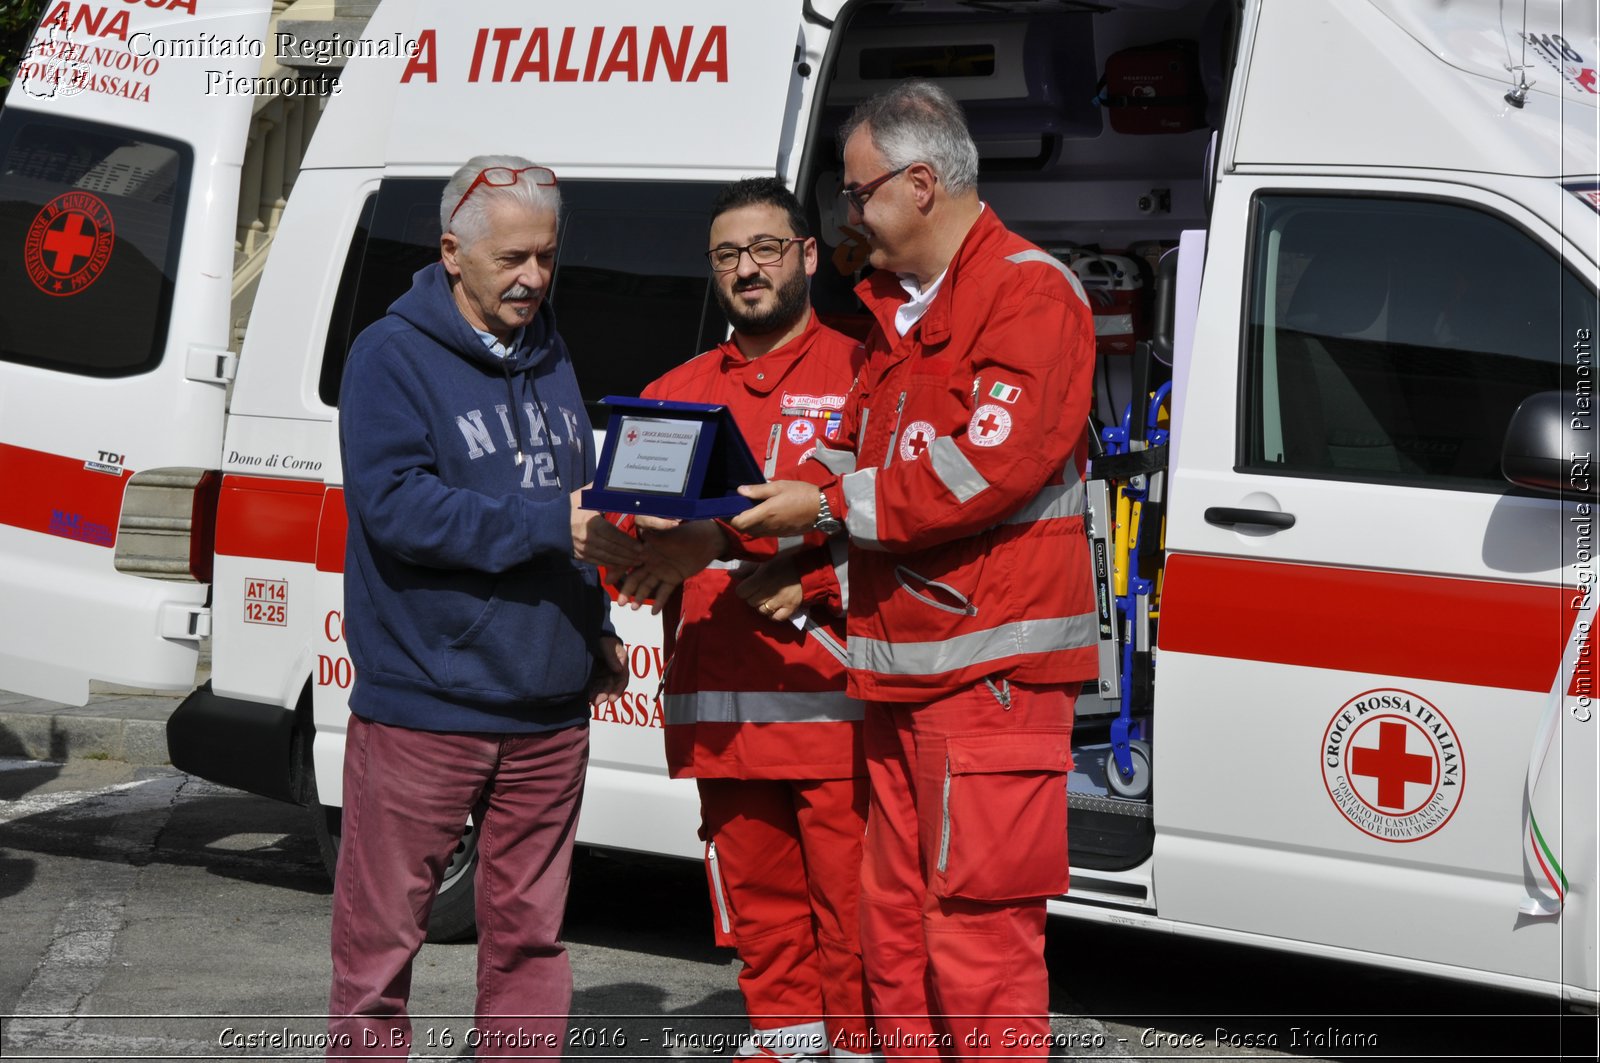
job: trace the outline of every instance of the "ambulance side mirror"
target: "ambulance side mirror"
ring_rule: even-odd
[[[1502,475],[1511,483],[1545,493],[1567,496],[1594,492],[1593,461],[1594,457],[1593,434],[1595,424],[1592,399],[1569,391],[1547,391],[1530,395],[1517,408],[1508,425],[1501,451]]]

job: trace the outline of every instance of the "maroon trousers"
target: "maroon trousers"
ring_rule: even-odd
[[[477,821],[476,915],[479,935],[475,1040],[477,1058],[512,1055],[561,1057],[566,1034],[573,980],[566,950],[559,937],[570,879],[571,856],[588,754],[587,726],[529,734],[432,733],[374,723],[352,715],[346,743],[342,842],[335,884],[331,933],[333,970],[328,1027],[336,1042],[328,1057],[406,1058],[412,1034],[407,1009],[413,959],[422,945],[435,893],[470,813]]]

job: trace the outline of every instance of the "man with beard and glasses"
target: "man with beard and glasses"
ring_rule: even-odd
[[[736,1059],[858,1058],[870,1054],[857,905],[866,795],[860,731],[862,706],[844,694],[843,542],[820,533],[748,544],[740,562],[716,561],[728,544],[712,521],[685,524],[636,518],[652,558],[622,582],[622,602],[653,596],[666,616],[665,741],[670,775],[697,779],[717,942],[734,945],[744,965],[738,980],[752,1028]],[[819,323],[808,302],[818,254],[799,203],[777,178],[742,180],[725,188],[714,203],[707,254],[718,301],[732,327],[731,339],[668,373],[643,390],[644,397],[726,405],[768,478],[792,473],[822,439],[833,437],[863,351],[859,343]]]
[[[346,507],[345,628],[355,670],[345,751],[342,842],[335,879],[331,934],[330,1057],[407,1057],[412,1032],[407,1010],[412,964],[426,932],[432,901],[470,815],[477,826],[476,910],[478,933],[477,1056],[562,1056],[573,980],[560,934],[588,750],[589,701],[616,699],[628,676],[594,565],[637,564],[642,547],[577,501],[594,470],[590,428],[567,350],[546,299],[554,261],[560,200],[553,172],[513,156],[479,156],[453,174],[440,201],[442,261],[416,272],[411,289],[356,339],[344,371],[340,424]]]

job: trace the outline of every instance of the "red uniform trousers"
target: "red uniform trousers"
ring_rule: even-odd
[[[860,914],[858,904],[862,838],[867,800],[865,778],[824,780],[698,779],[718,942],[735,946],[744,965],[738,981],[756,1038],[781,1053],[826,1054],[833,1045],[847,1049],[868,1042],[869,1029],[859,936]]]
[[[868,702],[863,732],[871,789],[862,882],[862,937],[877,1044],[887,1057],[1048,1057],[1048,1046],[1018,1047],[1018,1036],[1042,1043],[1049,1031],[1049,989],[1044,957],[1045,899],[1067,888],[1066,789],[1073,705],[1067,686],[978,685],[929,703]]]
[[[572,989],[571,967],[560,933],[569,885],[572,849],[588,755],[587,726],[524,734],[433,733],[375,723],[352,716],[347,736],[344,777],[344,827],[335,884],[331,934],[333,969],[329,1029],[334,1038],[349,1038],[349,1047],[329,1047],[328,1058],[407,1058],[412,1030],[407,1010],[413,958],[422,945],[435,893],[470,812],[477,822],[476,912],[478,931],[476,1029],[482,1039],[475,1056],[562,1056]]]

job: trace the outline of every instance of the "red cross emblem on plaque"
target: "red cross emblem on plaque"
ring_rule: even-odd
[[[625,439],[627,443],[632,444],[636,443],[638,439],[638,431],[631,429],[625,434]]]
[[[1379,726],[1379,743],[1377,747],[1352,747],[1350,763],[1352,775],[1377,779],[1377,804],[1383,808],[1406,809],[1406,783],[1431,784],[1434,780],[1434,762],[1431,756],[1407,752],[1407,733],[1410,727],[1403,722],[1380,721]]]

